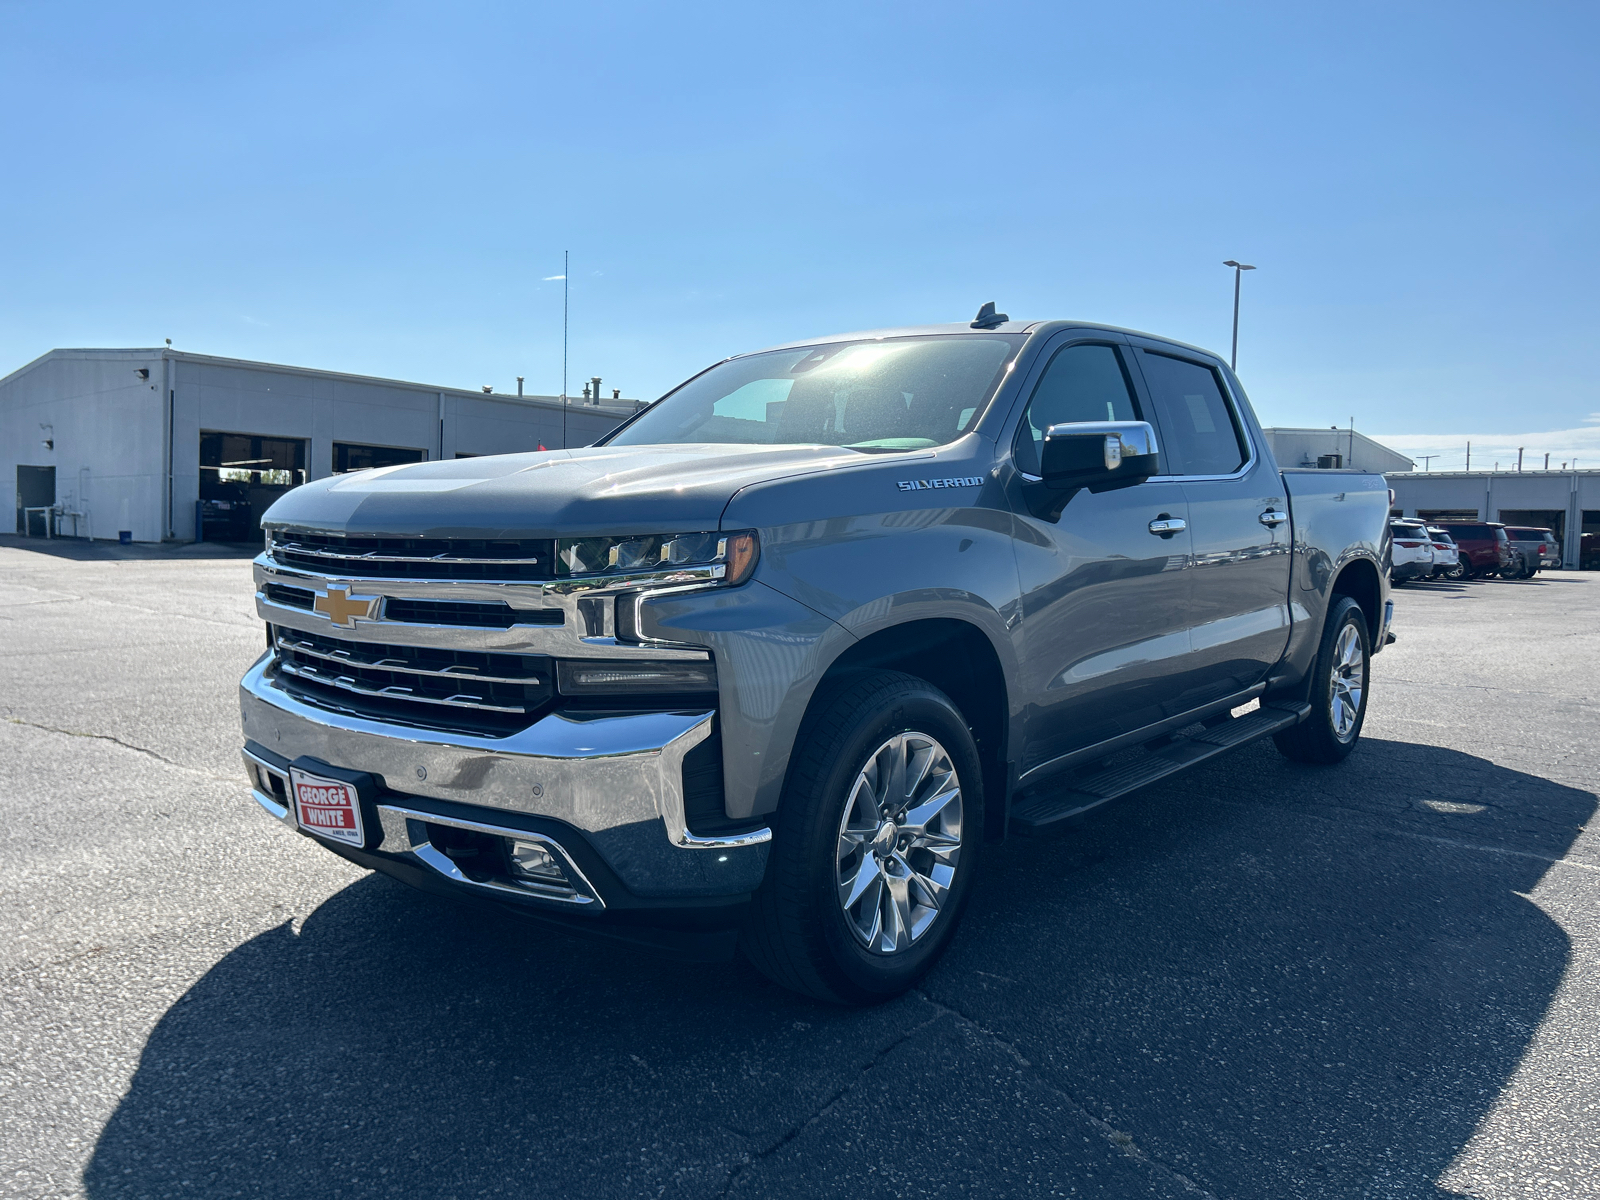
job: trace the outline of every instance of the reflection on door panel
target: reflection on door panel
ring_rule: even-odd
[[[1280,476],[1259,456],[1242,478],[1219,478],[1236,473],[1251,459],[1246,431],[1215,365],[1141,349],[1137,357],[1162,427],[1169,471],[1186,478],[1182,485],[1189,511],[1194,567],[1189,604],[1193,669],[1200,678],[1197,703],[1226,696],[1258,683],[1286,648],[1289,632],[1290,529],[1288,523],[1264,524],[1261,517],[1287,508]]]
[[[1149,531],[1151,520],[1188,517],[1181,484],[1151,481],[1132,488],[1074,495],[1056,522],[1040,519],[1022,507],[1017,518],[1033,536],[1016,540],[1021,589],[1023,639],[1022,686],[1028,709],[1022,767],[1025,771],[1068,752],[1162,718],[1162,700],[1187,662],[1188,533],[1160,537]],[[1125,347],[1079,342],[1057,350],[1032,394],[1013,450],[1018,468],[1036,475],[1044,432],[1052,425],[1069,422],[1144,419],[1133,390]]]

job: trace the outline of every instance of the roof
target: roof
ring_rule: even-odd
[[[1392,472],[1385,473],[1410,481],[1433,479],[1474,479],[1487,480],[1493,478],[1569,478],[1574,476],[1591,477],[1600,476],[1600,468],[1575,468],[1564,470],[1553,468],[1548,470],[1530,469],[1519,471],[1513,469],[1496,471],[1449,471],[1443,470]]]
[[[436,385],[322,369],[201,354],[164,347],[151,348],[59,348],[51,350],[0,379],[0,387],[52,360],[69,359],[156,358],[202,364],[261,370],[320,378],[341,380],[424,392],[499,401],[560,405],[560,396],[524,395]],[[568,396],[569,406],[629,416],[637,409],[637,401],[625,400],[612,403],[584,404],[581,398]]]
[[[983,336],[993,334],[1050,334],[1067,329],[1084,329],[1145,338],[1220,359],[1215,352],[1161,335],[1087,321],[1060,319],[1053,320],[1007,321],[988,329],[976,329],[968,322],[945,323],[885,328],[834,334],[790,341],[732,356],[743,357],[749,354],[852,341],[881,340],[893,338],[960,335]]]

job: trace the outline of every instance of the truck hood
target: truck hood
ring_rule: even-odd
[[[563,537],[627,533],[648,534],[716,530],[730,498],[743,487],[785,477],[859,466],[877,457],[826,446],[685,445],[594,447],[482,457],[380,468],[317,480],[286,493],[264,514],[263,525],[372,535],[488,539]]]

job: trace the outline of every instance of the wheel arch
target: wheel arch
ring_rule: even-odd
[[[801,723],[801,730],[842,679],[871,670],[893,670],[916,676],[943,691],[960,710],[974,737],[982,766],[986,837],[992,840],[1004,836],[1010,783],[1008,745],[1011,702],[999,653],[981,627],[958,618],[922,618],[883,628],[850,645],[833,660],[818,682]]]
[[[1328,607],[1330,611],[1338,596],[1349,596],[1359,604],[1365,618],[1370,643],[1376,648],[1382,629],[1382,588],[1377,566],[1367,558],[1357,558],[1346,564],[1341,570],[1330,589]]]

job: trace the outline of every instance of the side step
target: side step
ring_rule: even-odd
[[[1310,715],[1311,705],[1274,703],[1211,727],[1193,737],[1175,736],[1172,741],[1153,750],[1140,749],[1117,757],[1117,762],[1054,787],[1049,785],[1013,804],[1010,827],[1019,834],[1039,834],[1052,831],[1068,820],[1098,806],[1237,747],[1291,727]]]

